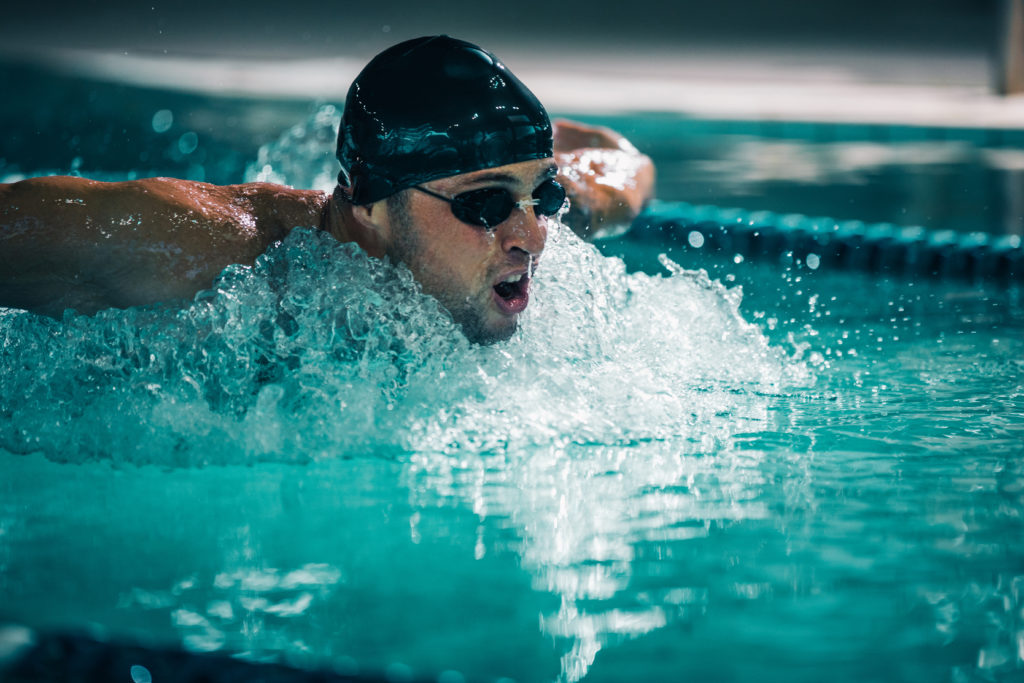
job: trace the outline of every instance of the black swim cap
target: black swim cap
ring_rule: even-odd
[[[552,157],[552,129],[547,113],[535,96],[493,55],[471,43],[444,36],[416,38],[396,45],[377,55],[354,80],[347,97],[339,131],[337,155],[342,167],[338,183],[349,190],[352,203],[362,205],[375,202],[403,189],[434,179],[507,164]]]

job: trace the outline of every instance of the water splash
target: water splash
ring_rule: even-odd
[[[332,191],[336,183],[338,165],[334,157],[338,127],[341,116],[340,110],[333,105],[323,105],[305,121],[291,127],[276,140],[260,147],[256,161],[248,165],[245,172],[245,182],[269,182],[328,192]]]
[[[156,307],[104,311],[90,318],[68,313],[61,322],[9,309],[0,318],[4,375],[0,445],[18,452],[41,450],[56,459],[78,461],[96,458],[177,465],[319,458],[359,453],[390,454],[413,451],[492,452],[555,442],[608,444],[671,438],[713,439],[724,423],[708,417],[727,413],[729,424],[746,419],[735,393],[768,392],[809,379],[806,368],[773,346],[737,313],[739,294],[707,280],[704,275],[680,271],[668,278],[627,274],[621,261],[604,258],[565,229],[555,231],[536,281],[534,305],[511,342],[488,348],[470,346],[436,301],[421,293],[408,270],[370,258],[354,245],[342,245],[323,233],[302,229],[269,250],[251,267],[229,266],[215,285],[184,308]]]
[[[767,513],[754,493],[763,485],[757,463],[729,449],[739,434],[774,430],[771,405],[775,396],[815,381],[803,359],[769,343],[767,337],[738,313],[743,294],[662,257],[663,275],[628,273],[623,261],[605,256],[556,224],[533,282],[530,306],[512,340],[490,347],[471,346],[435,300],[422,294],[408,270],[372,258],[313,229],[297,229],[249,266],[230,266],[211,289],[185,304],[105,311],[89,318],[69,313],[60,321],[0,308],[0,361],[6,369],[0,387],[0,447],[17,452],[41,451],[56,462],[107,461],[170,467],[371,457],[403,460],[411,497],[446,496],[482,515],[511,518],[522,542],[519,554],[539,589],[560,595],[560,608],[542,618],[543,631],[569,644],[562,658],[561,679],[574,682],[585,676],[601,647],[697,615],[705,607],[700,586],[673,585],[645,591],[630,587],[635,545],[653,533],[700,536],[716,521],[761,518]],[[325,108],[260,151],[246,178],[324,189],[333,185],[335,109]],[[187,612],[176,612],[183,633],[218,648],[222,634]],[[273,609],[302,611],[305,598]]]
[[[311,230],[297,230],[249,266],[229,266],[213,287],[186,306],[104,311],[89,318],[68,313],[60,322],[12,310],[0,310],[0,336],[6,373],[0,395],[0,446],[19,452],[41,450],[58,460],[100,459],[182,465],[270,460],[291,461],[362,453],[443,452],[493,452],[534,445],[582,443],[610,444],[684,437],[709,447],[749,417],[742,398],[812,381],[806,365],[775,347],[737,312],[742,294],[662,259],[669,277],[627,273],[622,261],[604,257],[563,228],[555,226],[534,284],[532,303],[514,340],[489,349],[470,346],[433,299],[421,294],[408,271],[367,257],[361,250]],[[333,143],[339,111],[328,104],[262,149],[246,180],[271,180],[304,187],[330,188],[334,177]]]
[[[774,395],[812,381],[806,365],[774,346],[738,313],[740,294],[667,260],[664,276],[629,274],[621,261],[604,257],[565,228],[555,228],[535,281],[534,302],[511,341],[490,347],[471,346],[435,300],[422,294],[409,273],[313,230],[298,229],[249,267],[233,266],[185,308],[160,307],[105,311],[89,318],[68,313],[61,322],[14,310],[0,311],[0,356],[7,369],[1,396],[0,447],[21,452],[40,450],[56,461],[107,459],[122,463],[186,466],[354,457],[395,457],[407,462],[410,495],[445,494],[481,512],[511,517],[522,541],[520,553],[538,588],[561,596],[561,607],[541,620],[544,632],[570,643],[562,658],[562,681],[583,679],[601,648],[698,614],[704,609],[699,587],[673,586],[653,595],[630,588],[634,547],[648,532],[706,534],[705,523],[763,517],[767,512],[752,493],[763,485],[755,462],[738,458],[728,445],[739,433],[775,430],[770,409]],[[221,648],[224,635],[182,611],[180,628],[194,647]],[[464,479],[484,468],[474,484]]]

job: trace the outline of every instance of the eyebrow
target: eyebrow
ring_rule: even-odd
[[[468,182],[472,184],[480,182],[501,182],[513,184],[518,183],[518,178],[510,174],[504,173],[492,172],[473,177]]]
[[[516,176],[506,173],[496,172],[492,172],[476,176],[470,181],[470,184],[483,183],[489,182],[504,183],[515,185],[519,183],[520,179]],[[551,164],[539,173],[536,177],[536,181],[540,181],[556,177],[558,172],[557,165]]]

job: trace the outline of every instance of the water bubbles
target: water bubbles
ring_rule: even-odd
[[[152,683],[152,676],[150,672],[146,667],[139,665],[134,665],[130,667],[130,674],[132,683]]]
[[[333,105],[322,105],[303,123],[292,127],[281,135],[279,139],[260,148],[257,159],[246,168],[245,182],[272,182],[330,192],[336,184],[338,168],[334,153],[334,149],[341,112]]]
[[[188,155],[194,152],[198,146],[198,136],[195,132],[189,131],[180,136],[177,143],[178,149],[182,155]]]
[[[806,264],[809,269],[814,270],[818,269],[820,265],[820,259],[819,255],[813,253],[809,253],[806,257]]]
[[[704,245],[705,239],[702,233],[698,231],[694,230],[689,233],[687,239],[691,247],[696,248],[700,248]]]
[[[573,443],[612,444],[679,438],[702,444],[724,439],[763,407],[762,394],[812,381],[805,363],[770,345],[762,330],[739,315],[742,291],[711,280],[704,271],[688,271],[664,255],[662,275],[628,274],[623,261],[604,256],[552,219],[542,264],[532,276],[531,303],[511,341],[491,347],[472,346],[434,298],[423,295],[410,273],[313,229],[296,229],[249,266],[230,266],[211,288],[186,305],[103,311],[91,317],[69,314],[60,322],[10,310],[0,317],[0,361],[6,369],[0,404],[11,407],[9,419],[0,424],[0,446],[15,451],[40,450],[61,461],[100,459],[179,466],[262,461],[299,462],[362,453],[397,455],[422,452],[481,454]],[[262,150],[247,176],[302,187],[331,186],[336,172],[333,150],[339,111],[326,105]],[[198,150],[198,135],[190,130],[179,137],[173,151],[189,154]]]
[[[746,409],[747,393],[808,381],[807,369],[770,345],[757,327],[744,321],[738,311],[741,294],[664,258],[665,276],[629,275],[621,261],[603,256],[563,227],[553,229],[520,330],[509,342],[492,347],[471,346],[434,299],[421,294],[409,271],[369,257],[357,247],[314,230],[298,229],[248,267],[229,266],[212,289],[184,308],[108,310],[91,317],[69,315],[61,322],[12,311],[0,321],[0,359],[8,369],[0,401],[12,407],[12,419],[0,425],[0,445],[11,450],[41,449],[59,460],[100,458],[181,466],[266,460],[301,461],[361,452],[489,453],[566,441],[597,444],[729,432]],[[718,413],[731,415],[730,419],[696,419]]]
[[[161,109],[154,113],[151,123],[153,130],[157,133],[165,133],[172,127],[174,119],[172,111],[167,109]]]

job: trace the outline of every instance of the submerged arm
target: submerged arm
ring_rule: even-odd
[[[607,128],[590,126],[566,120],[555,120],[554,125],[554,146],[555,160],[559,167],[559,180],[566,188],[572,206],[565,219],[567,224],[582,237],[591,239],[618,234],[626,230],[653,194],[655,171],[650,158],[640,152],[621,135]]]
[[[318,223],[316,198],[293,190],[263,184],[225,187],[165,178],[109,183],[69,177],[43,177],[0,186],[0,306],[16,307],[56,316],[69,307],[88,314],[107,307],[123,307],[187,298],[207,287],[228,263],[251,263],[273,240],[283,238],[288,226]]]

